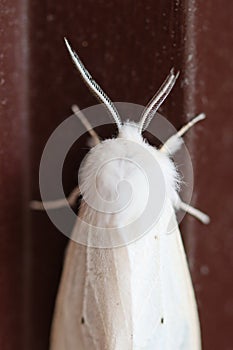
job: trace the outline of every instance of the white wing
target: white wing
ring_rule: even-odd
[[[195,299],[179,230],[177,226],[173,234],[166,234],[168,229],[168,221],[164,219],[171,217],[175,220],[173,209],[169,205],[157,226],[145,236],[125,247],[112,249],[105,249],[87,248],[71,241],[68,248],[63,275],[57,300],[51,340],[51,350],[100,350],[104,349],[111,350],[162,350],[200,350],[199,324],[197,316]]]
[[[175,228],[171,234],[162,234],[160,237],[161,246],[160,250],[161,262],[161,271],[160,269],[164,312],[164,317],[163,321],[164,329],[161,346],[156,346],[150,348],[153,349],[163,349],[168,350],[172,349],[183,350],[201,350],[201,345],[200,330],[196,303],[194,293],[187,262],[179,229],[176,220],[174,213],[169,226]]]

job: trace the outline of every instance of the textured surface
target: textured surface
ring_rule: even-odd
[[[27,23],[25,16],[25,1],[0,1],[0,41],[1,45],[0,52],[0,348],[4,350],[22,349],[27,330],[25,317],[28,304],[28,289],[25,284],[28,277],[27,261],[28,257],[27,243],[28,213],[26,206],[28,196],[28,158],[27,91],[27,76],[26,72],[27,58],[27,53],[25,46]]]
[[[216,0],[210,1],[149,0],[136,2],[73,0],[63,2],[31,0],[27,9],[26,1],[0,0],[1,16],[1,41],[0,64],[5,76],[0,78],[0,111],[1,115],[0,144],[1,177],[0,182],[1,211],[0,220],[1,235],[0,254],[0,346],[2,350],[20,349],[23,329],[28,331],[23,338],[30,342],[21,349],[47,349],[50,323],[66,240],[58,233],[43,213],[32,213],[30,236],[25,225],[28,215],[26,210],[29,185],[27,178],[27,133],[31,135],[30,151],[31,157],[31,198],[38,198],[38,171],[40,156],[47,138],[56,126],[70,114],[70,105],[75,102],[82,108],[97,103],[74,70],[61,39],[64,35],[68,37],[95,78],[113,100],[145,104],[161,83],[172,66],[181,70],[181,77],[169,99],[162,108],[163,113],[178,127],[188,118],[201,111],[205,111],[209,119],[186,136],[194,164],[195,174],[195,191],[192,203],[209,213],[212,219],[210,226],[205,227],[194,219],[187,216],[182,226],[199,305],[204,347],[205,350],[219,349],[232,350],[233,301],[232,292],[232,204],[230,197],[232,190],[232,170],[231,163],[232,139],[231,135],[233,106],[232,98],[233,80],[232,48],[233,44],[233,24],[232,19],[233,3],[224,4]],[[75,184],[75,171],[79,157],[84,151],[78,151],[80,144],[77,144],[75,157],[68,159],[64,177],[65,190],[69,192]],[[27,12],[29,23],[27,27],[24,16]],[[27,46],[30,50],[27,55],[24,50]],[[107,129],[101,135],[110,135]],[[28,83],[30,88],[30,95],[27,91]],[[29,257],[31,264],[25,262]]]

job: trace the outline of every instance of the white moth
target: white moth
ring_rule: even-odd
[[[201,350],[201,341],[196,302],[179,229],[176,223],[175,211],[184,210],[195,216],[204,223],[210,222],[208,216],[185,203],[179,197],[177,187],[178,175],[171,157],[181,146],[181,136],[195,123],[205,118],[203,114],[196,117],[173,136],[159,149],[149,145],[142,137],[142,131],[146,129],[159,107],[172,89],[177,77],[172,70],[159,90],[146,107],[138,123],[128,122],[122,124],[120,116],[114,105],[93,79],[67,41],[65,41],[72,59],[84,80],[92,90],[106,106],[115,121],[119,131],[118,137],[103,141],[100,140],[93,129],[91,132],[95,145],[89,152],[81,169],[82,194],[94,202],[92,187],[98,166],[110,157],[119,158],[101,174],[98,184],[100,192],[111,198],[115,195],[115,186],[119,179],[125,179],[134,182],[142,202],[136,200],[137,206],[132,205],[126,213],[106,213],[99,215],[83,200],[79,213],[79,218],[88,218],[93,227],[100,222],[102,227],[107,230],[114,221],[121,237],[121,226],[125,225],[137,215],[143,202],[144,184],[137,170],[132,169],[132,165],[120,159],[134,157],[134,145],[138,145],[153,155],[159,164],[164,177],[167,195],[161,217],[148,232],[129,244],[114,248],[98,248],[82,245],[71,240],[68,246],[53,319],[50,350]],[[72,238],[79,232],[88,237],[90,244],[94,230],[80,221],[74,228]],[[33,202],[31,206],[35,209],[48,208],[57,208],[63,205],[63,201],[43,203]],[[76,188],[67,201],[72,205],[80,194],[80,190]],[[176,228],[172,234],[166,234],[171,220]],[[82,122],[90,129],[87,120],[81,114]],[[73,107],[74,112],[80,115],[77,107]],[[138,230],[144,225],[139,220]]]

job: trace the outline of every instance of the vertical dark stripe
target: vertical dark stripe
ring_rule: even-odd
[[[27,0],[21,1],[0,1],[0,39],[1,43],[0,58],[0,116],[1,120],[0,135],[0,223],[0,348],[5,350],[12,349],[24,349],[27,336],[25,331],[28,324],[25,317],[29,314],[27,297],[29,276],[28,271],[28,212],[28,109],[28,70],[27,59],[28,55],[27,34]]]

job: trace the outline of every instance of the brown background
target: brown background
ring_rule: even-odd
[[[162,108],[162,112],[177,127],[200,111],[205,111],[208,119],[189,133],[186,139],[192,158],[195,171],[195,188],[192,203],[208,212],[212,220],[210,226],[204,226],[188,215],[183,222],[182,230],[199,306],[204,350],[233,350],[233,286],[232,273],[233,267],[232,214],[232,176],[231,153],[232,149],[233,85],[233,24],[232,19],[233,3],[229,1],[173,0],[118,1],[86,0],[47,1],[23,0],[0,0],[0,202],[0,350],[42,350],[48,348],[49,331],[54,302],[61,269],[64,249],[67,239],[57,232],[45,213],[31,213],[28,209],[28,199],[39,198],[38,173],[40,157],[47,139],[57,125],[70,115],[70,105],[76,102],[83,108],[97,103],[76,73],[66,52],[62,38],[66,34],[95,78],[114,101],[123,101],[145,104],[161,83],[172,66],[181,71],[181,76],[172,93]],[[77,165],[71,164],[64,179],[67,194],[74,185],[74,169]]]

